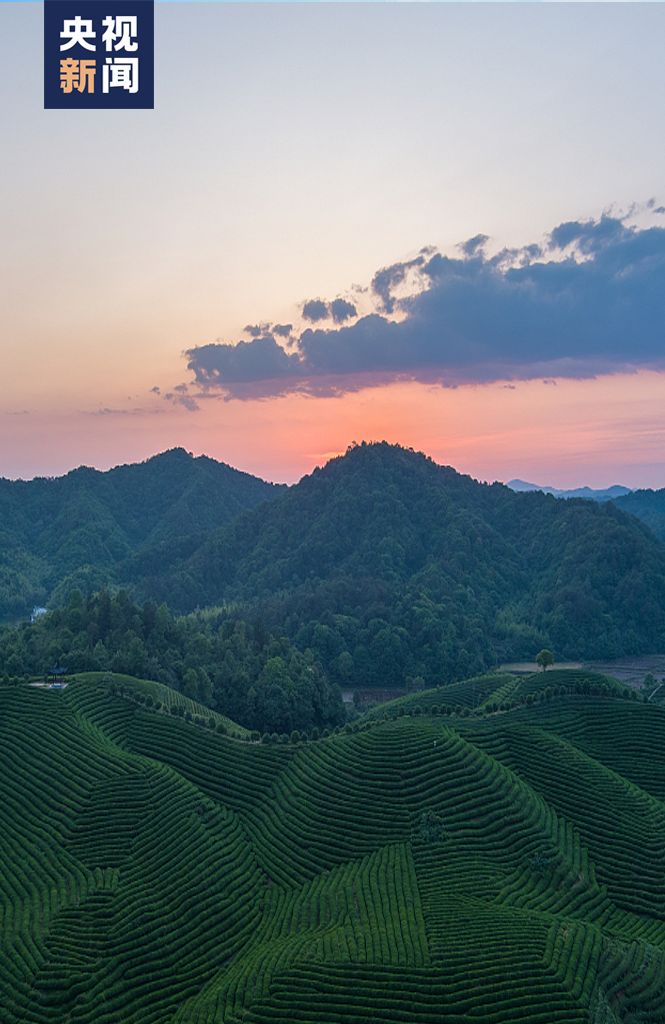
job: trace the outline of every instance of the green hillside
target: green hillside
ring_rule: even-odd
[[[662,1022],[665,1017],[665,710],[617,697],[568,694],[488,716],[405,715],[315,742],[270,745],[241,742],[113,695],[91,680],[75,680],[61,693],[26,686],[0,687],[0,754],[4,794],[0,806],[0,1020],[5,1024],[143,1024],[313,1022],[400,1024],[516,1024]]]
[[[443,686],[417,691],[381,704],[367,712],[371,721],[402,714],[447,714],[464,712],[485,713],[508,710],[534,699],[573,695],[615,696],[626,697],[629,693],[625,686],[612,677],[586,670],[553,669],[546,673],[537,672],[530,675],[518,676],[507,673],[491,673]]]
[[[269,634],[260,621],[237,620],[221,611],[173,618],[167,607],[148,602],[140,609],[121,588],[112,598],[107,590],[83,598],[80,591],[74,591],[66,608],[54,610],[16,628],[0,627],[0,677],[8,681],[23,678],[41,679],[58,664],[70,673],[105,672],[151,680],[154,698],[166,703],[165,690],[180,700],[195,701],[252,729],[292,733],[292,729],[333,728],[346,719],[340,688],[329,682],[312,651],[301,652],[286,638]]]
[[[665,488],[656,491],[649,489],[641,489],[613,499],[613,503],[619,508],[636,516],[648,526],[661,541],[665,541]]]
[[[65,603],[74,586],[85,591],[127,581],[123,562],[145,548],[157,553],[164,544],[172,543],[181,556],[199,546],[205,534],[284,489],[203,456],[194,458],[182,449],[173,449],[139,464],[119,466],[105,473],[83,466],[59,478],[39,478],[29,481],[0,479],[0,620],[29,615],[34,605]]]
[[[112,669],[150,677],[184,690],[188,671],[203,701],[254,729],[268,720],[255,703],[275,705],[275,716],[298,727],[334,722],[340,689],[407,688],[409,676],[431,687],[485,673],[503,662],[531,660],[542,647],[553,651],[556,660],[601,660],[665,651],[665,546],[644,524],[609,503],[557,499],[541,492],[517,493],[501,484],[481,484],[414,451],[382,443],[354,445],[345,454],[283,491],[207,459],[194,459],[177,449],[140,466],[119,467],[106,475],[83,469],[57,481],[1,482],[0,493],[24,494],[24,505],[6,509],[0,572],[0,613],[49,595],[53,616],[43,627],[0,634],[0,672],[12,675],[46,671],[49,658],[70,657],[78,670]],[[51,487],[54,520],[33,522],[41,507],[35,496]],[[102,609],[122,595],[127,607],[122,631]],[[316,671],[316,700],[306,695],[309,667]],[[304,708],[295,714],[289,678]]]
[[[301,649],[314,649],[331,679],[341,685],[402,686],[407,676],[421,676],[430,684],[468,677],[504,661],[532,658],[543,646],[552,649],[558,659],[603,658],[665,650],[665,547],[642,523],[613,506],[579,499],[562,500],[540,492],[516,493],[501,484],[485,485],[436,464],[422,454],[382,443],[356,446],[270,502],[242,515],[214,534],[190,557],[165,561],[142,594],[183,609],[231,601],[259,609],[269,630],[285,634]]]

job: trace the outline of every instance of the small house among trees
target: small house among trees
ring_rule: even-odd
[[[51,683],[51,687],[54,688],[63,689],[66,684],[66,676],[68,672],[68,667],[62,667],[59,663],[53,668],[49,672]]]

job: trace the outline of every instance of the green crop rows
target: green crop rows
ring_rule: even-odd
[[[298,745],[250,744],[144,708],[88,678],[73,681],[62,694],[25,686],[0,690],[0,1023],[5,1024],[270,1024],[277,1021],[375,1024],[663,1024],[665,1010],[665,710],[618,698],[569,694],[486,717],[426,714],[375,720],[364,730]],[[464,692],[488,702],[515,690],[514,680],[498,677],[455,685],[459,704]]]
[[[222,723],[229,732],[236,732],[239,737],[244,738],[249,736],[249,731],[226,717],[172,688],[158,682],[138,679],[120,674],[113,674],[112,681],[117,690],[120,686],[128,693],[141,694],[145,697],[150,696],[154,703],[160,702],[165,713],[175,706],[181,707],[183,711],[207,721],[212,718],[216,724]],[[105,682],[106,674],[99,672],[88,672],[75,677],[78,681],[102,684],[104,691],[109,688]],[[98,692],[96,688],[90,686],[86,688],[76,687],[74,691],[81,707],[90,701],[93,694]]]
[[[541,671],[520,677],[507,673],[488,674],[459,682],[420,691],[398,698],[370,711],[369,718],[377,720],[396,717],[401,714],[451,714],[480,709],[489,712],[500,707],[504,710],[524,702],[528,696],[539,698],[545,691],[564,689],[567,695],[574,696],[577,689],[583,686],[600,688],[604,686],[613,696],[624,693],[625,687],[615,679],[601,674],[582,670],[565,670],[551,669],[545,673]]]

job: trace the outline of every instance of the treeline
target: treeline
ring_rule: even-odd
[[[614,499],[614,504],[619,508],[636,516],[647,525],[660,540],[665,542],[665,488],[655,491],[651,489],[641,489]]]
[[[71,673],[87,671],[110,671],[161,682],[252,729],[286,732],[332,727],[346,720],[339,687],[330,682],[314,649],[298,650],[288,639],[271,635],[259,618],[245,619],[222,613],[173,617],[166,605],[147,602],[140,608],[123,589],[114,596],[104,590],[84,597],[74,590],[67,607],[39,616],[34,623],[0,629],[0,672],[8,681],[17,677],[43,676],[59,665]]]

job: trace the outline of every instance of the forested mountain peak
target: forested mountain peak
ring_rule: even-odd
[[[64,601],[73,587],[96,590],[103,585],[126,582],[120,564],[141,550],[169,542],[190,542],[190,551],[202,542],[203,535],[229,521],[241,512],[279,494],[286,486],[269,483],[204,456],[195,458],[179,447],[137,464],[121,465],[104,472],[83,466],[57,478],[37,478],[29,481],[0,479],[0,619],[28,614],[33,605]]]
[[[289,488],[273,486],[204,457],[195,459],[179,448],[138,465],[122,466],[103,474],[83,468],[57,481],[58,499],[46,504],[24,483],[25,501],[11,505],[7,480],[0,487],[0,505],[7,505],[1,586],[5,618],[20,602],[23,615],[35,604],[64,605],[75,587],[84,594],[104,586],[126,586],[136,602],[165,602],[175,614],[213,606],[252,624],[261,619],[272,636],[286,638],[299,651],[311,650],[330,679],[342,686],[403,686],[409,677],[439,684],[490,668],[503,660],[530,659],[545,646],[558,658],[609,657],[665,650],[665,548],[646,526],[611,503],[559,499],[541,492],[516,493],[501,483],[481,483],[410,449],[378,442],[357,444]]]
[[[385,441],[352,443],[344,454],[330,459],[324,467],[315,469],[310,477],[338,478],[344,475],[360,473],[369,481],[378,483],[384,482],[389,476],[394,483],[401,478],[407,478],[422,484],[436,480],[439,484],[444,483],[454,487],[463,487],[469,485],[482,486],[470,476],[462,474],[449,466],[436,463],[431,457],[422,452],[396,444],[391,444]],[[309,478],[305,477],[301,483]]]
[[[542,647],[551,647],[558,657],[603,657],[665,649],[665,548],[642,523],[613,506],[577,499],[563,500],[538,492],[517,494],[501,483],[483,484],[413,451],[383,442],[353,446],[271,502],[244,514],[215,533],[196,552],[164,562],[138,592],[184,611],[225,601],[262,615],[269,629],[288,637],[302,649],[314,648],[331,676],[343,686],[361,678],[365,685],[402,685],[409,675],[438,683],[489,667],[504,659],[533,658]]]
[[[614,503],[620,508],[636,516],[646,523],[649,527],[661,540],[665,542],[665,488],[657,490],[649,489],[641,489],[614,499]]]

